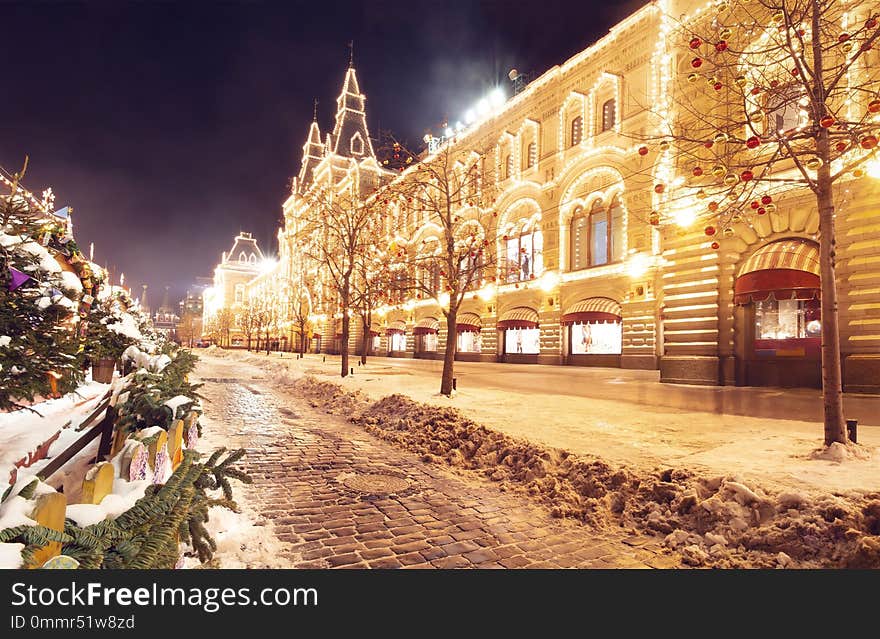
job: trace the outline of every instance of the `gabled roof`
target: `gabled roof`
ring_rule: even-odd
[[[324,146],[321,142],[321,136],[319,127],[317,121],[313,120],[310,127],[307,140],[303,147],[303,155],[298,184],[300,191],[304,190],[313,180],[313,172],[315,167],[321,160],[324,155]]]
[[[246,262],[250,264],[255,264],[256,268],[263,261],[264,257],[257,243],[257,240],[248,232],[240,232],[235,238],[231,250],[225,254],[224,264],[231,262],[235,263]],[[242,253],[245,257],[244,261],[241,259]]]

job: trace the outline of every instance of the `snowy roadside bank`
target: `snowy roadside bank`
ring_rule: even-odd
[[[880,492],[836,494],[831,491],[784,489],[731,473],[732,464],[722,473],[707,473],[705,469],[683,463],[655,467],[633,466],[516,437],[484,426],[458,410],[428,405],[398,394],[375,399],[370,395],[307,375],[294,361],[239,354],[225,355],[266,366],[276,383],[328,412],[343,415],[375,435],[421,455],[423,460],[485,475],[506,490],[518,491],[547,506],[555,516],[573,518],[596,527],[632,526],[665,537],[667,547],[679,551],[689,565],[735,567],[880,567]],[[855,459],[839,465],[847,467],[872,462]],[[836,462],[803,460],[803,463],[822,465]]]

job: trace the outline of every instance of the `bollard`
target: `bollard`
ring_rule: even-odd
[[[850,420],[846,420],[846,424],[848,439],[854,443],[857,443],[857,420],[851,419]]]
[[[453,377],[452,382],[452,388],[453,390],[457,390],[457,378]]]

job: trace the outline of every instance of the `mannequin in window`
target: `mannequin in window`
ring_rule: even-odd
[[[527,253],[523,253],[521,257],[521,266],[523,277],[523,279],[528,279],[530,272],[529,258]]]
[[[517,331],[517,336],[516,345],[517,353],[522,353],[523,351],[522,335],[522,331]]]

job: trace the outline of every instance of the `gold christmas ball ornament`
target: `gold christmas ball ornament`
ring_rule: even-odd
[[[736,85],[740,87],[744,87],[747,83],[747,79],[744,75],[739,75],[735,80]]]
[[[742,216],[738,213],[731,216],[730,221],[731,224],[737,224],[742,222],[743,220]]]
[[[811,157],[805,162],[808,169],[815,170],[822,166],[822,160],[817,157]]]
[[[725,227],[722,231],[721,235],[723,236],[721,237],[728,238],[733,237],[735,233],[733,229],[729,227]]]
[[[718,144],[721,144],[727,142],[728,138],[727,134],[723,132],[720,132],[714,136],[714,142]]]
[[[709,195],[702,189],[701,189],[696,193],[696,197],[699,199],[704,199]]]
[[[727,40],[732,36],[733,32],[732,28],[727,27],[720,29],[719,35],[722,40]]]
[[[715,165],[712,170],[712,174],[716,177],[721,178],[727,174],[727,168],[722,165]]]
[[[698,73],[693,72],[688,75],[688,81],[692,83],[695,83],[699,78],[700,77]]]
[[[662,140],[659,144],[659,149],[664,152],[670,149],[671,143],[667,140]]]
[[[765,209],[768,214],[775,213],[777,210],[777,205],[773,203],[769,203],[771,204],[766,205]]]
[[[731,173],[725,176],[724,181],[725,185],[729,186],[733,186],[738,183],[739,179],[736,174]]]
[[[753,123],[759,123],[763,121],[764,115],[762,111],[753,111],[749,116],[750,121]]]

